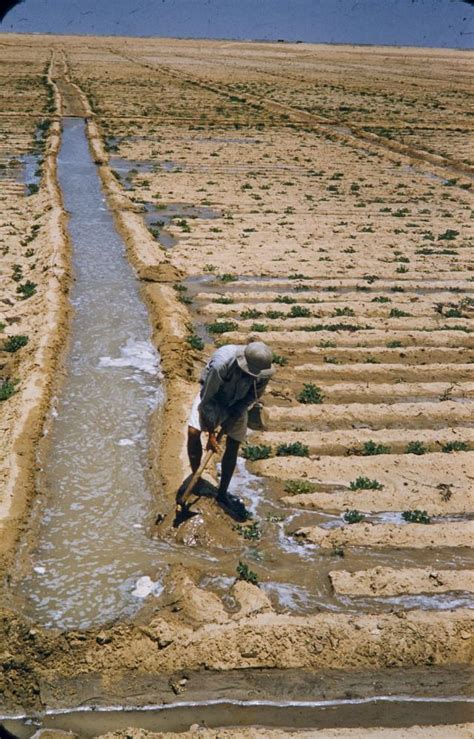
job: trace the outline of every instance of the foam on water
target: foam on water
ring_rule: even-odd
[[[158,372],[159,362],[157,353],[150,341],[137,340],[130,337],[122,348],[120,348],[120,357],[114,358],[106,356],[99,359],[99,367],[107,368],[114,367],[129,367],[134,368],[151,375],[156,376]]]

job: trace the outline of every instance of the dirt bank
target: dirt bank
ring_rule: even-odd
[[[32,711],[46,706],[59,707],[86,700],[88,696],[109,695],[109,700],[125,675],[131,680],[142,677],[158,679],[156,691],[172,676],[189,677],[196,672],[241,670],[245,668],[302,669],[313,671],[324,669],[378,669],[398,666],[468,664],[472,657],[472,614],[467,610],[437,613],[421,612],[357,616],[341,614],[321,614],[303,618],[266,612],[266,606],[260,602],[261,613],[236,618],[217,600],[198,590],[182,590],[178,575],[174,600],[166,610],[134,624],[118,624],[109,628],[77,632],[46,631],[3,609],[0,623],[3,649],[1,657],[3,668],[0,685],[3,706],[11,711]],[[249,612],[249,593],[237,593],[244,605],[244,614]],[[262,595],[255,589],[258,600]]]
[[[474,572],[470,570],[459,571],[447,570],[408,568],[401,570],[390,568],[378,567],[371,570],[356,572],[339,571],[329,573],[332,586],[338,593],[358,595],[391,596],[412,593],[430,593],[456,591],[474,591]]]
[[[261,737],[279,738],[288,736],[307,737],[313,737],[317,739],[359,739],[363,737],[369,739],[446,739],[448,730],[450,739],[471,739],[474,724],[452,725],[448,726],[413,726],[408,728],[396,729],[377,727],[370,729],[355,728],[351,729],[294,730],[289,728],[283,730],[264,728],[229,728],[207,729],[198,725],[192,726],[188,732],[175,733],[171,732],[157,733],[144,730],[137,730],[132,728],[122,731],[102,735],[96,739],[193,739],[197,737],[204,739],[218,739],[228,737],[234,739],[257,739]]]
[[[36,280],[35,295],[20,303],[17,295],[5,298],[1,316],[11,326],[10,335],[28,333],[28,347],[20,352],[11,369],[11,378],[19,381],[18,392],[0,406],[1,424],[6,433],[1,452],[2,491],[0,498],[0,567],[4,572],[11,562],[18,539],[25,524],[28,508],[34,494],[34,477],[36,466],[35,447],[41,435],[44,421],[50,402],[65,340],[70,311],[67,296],[70,279],[69,245],[66,227],[66,219],[56,175],[56,158],[60,142],[60,123],[54,119],[49,125],[45,146],[41,181],[38,193],[17,199],[17,214],[14,222],[23,234],[23,240],[13,246],[7,258],[8,266],[16,265],[13,270],[20,268],[20,273],[29,268],[28,258],[33,252],[36,259],[31,276]],[[58,111],[58,92],[54,89],[54,111]],[[35,247],[26,252],[23,247],[30,241]],[[52,60],[48,72],[48,84],[52,87],[51,72]]]

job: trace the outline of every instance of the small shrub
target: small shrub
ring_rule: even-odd
[[[253,323],[250,328],[250,330],[256,332],[260,333],[262,332],[266,332],[270,329],[267,325],[260,323]]]
[[[387,348],[400,348],[403,346],[402,342],[395,340],[394,341],[390,341],[386,343]]]
[[[37,284],[29,280],[24,283],[18,286],[16,292],[20,295],[20,299],[24,300],[30,298],[36,293]]]
[[[218,278],[221,282],[225,283],[234,282],[232,281],[237,281],[237,277],[229,273],[223,273],[221,276],[220,274]]]
[[[349,524],[355,524],[360,522],[364,519],[364,515],[356,509],[346,510],[343,516],[344,521]]]
[[[16,386],[19,381],[15,380],[11,381],[7,379],[3,381],[0,385],[0,401],[4,401],[10,398],[16,391]]]
[[[292,479],[286,481],[284,487],[284,491],[292,495],[305,494],[314,493],[316,485],[308,480],[298,479]]]
[[[258,586],[258,578],[257,574],[253,571],[243,562],[239,561],[238,565],[236,569],[237,574],[239,580],[243,580],[250,583]]]
[[[367,456],[371,456],[390,453],[390,447],[386,445],[382,444],[378,444],[371,440],[364,442],[362,449],[362,455]]]
[[[428,451],[422,441],[410,441],[406,447],[405,453],[411,454],[422,455]]]
[[[232,331],[235,331],[238,327],[237,323],[233,321],[218,321],[207,325],[207,328],[210,334],[221,334]]]
[[[186,340],[189,346],[193,349],[198,350],[202,350],[204,347],[204,341],[198,336],[194,334],[191,334],[187,336]]]
[[[244,458],[250,461],[264,460],[270,457],[272,453],[272,449],[270,445],[250,445],[246,444],[242,449],[242,454]]]
[[[321,389],[312,383],[303,383],[303,389],[297,394],[297,402],[304,404],[321,404],[324,399],[324,395]]]
[[[384,485],[375,479],[371,479],[363,476],[358,476],[355,480],[350,482],[350,489],[353,490],[365,489],[374,490],[379,490],[383,489]]]
[[[29,183],[28,185],[27,183],[28,195],[32,196],[31,195],[38,193],[39,189],[39,185],[34,183]]]
[[[3,350],[12,353],[14,353],[24,346],[28,343],[28,336],[22,335],[15,335],[7,338],[3,346]]]
[[[408,317],[412,314],[409,314],[409,313],[397,308],[392,308],[389,315],[389,318]]]
[[[283,443],[278,445],[276,451],[276,456],[288,456],[309,457],[309,447],[298,441],[291,443]]]
[[[463,441],[454,440],[446,443],[442,447],[442,452],[446,453],[464,451],[469,451],[469,444]]]
[[[412,523],[427,524],[431,524],[431,519],[425,510],[420,510],[416,509],[414,510],[408,510],[403,512],[402,516],[405,521]]]

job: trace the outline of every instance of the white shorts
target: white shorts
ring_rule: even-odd
[[[244,442],[246,437],[248,417],[248,413],[246,410],[242,415],[234,419],[228,424],[224,421],[223,426],[227,435],[231,438],[239,442]],[[188,425],[195,429],[202,431],[204,430],[199,411],[199,407],[201,400],[200,393],[198,393],[194,399],[188,419]]]

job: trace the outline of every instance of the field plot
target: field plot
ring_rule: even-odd
[[[94,664],[113,683],[116,670],[136,669],[154,675],[185,670],[232,670],[236,668],[377,669],[459,664],[469,661],[469,623],[473,584],[469,545],[473,537],[474,381],[473,168],[469,146],[470,52],[107,38],[36,39],[21,53],[32,54],[44,85],[30,106],[52,105],[53,86],[59,99],[39,129],[46,131],[58,113],[87,116],[90,145],[110,204],[148,302],[167,387],[160,455],[151,465],[163,482],[157,501],[158,523],[151,528],[166,566],[159,592],[147,600],[147,626],[104,626],[96,640],[109,645]],[[249,524],[238,526],[205,497],[195,503],[199,514],[174,530],[170,523],[176,489],[187,473],[185,447],[186,418],[202,366],[215,348],[226,343],[243,344],[252,338],[269,343],[277,370],[266,395],[267,430],[250,432],[233,484],[254,515]],[[9,157],[25,152],[39,122],[31,115],[31,126],[17,142],[5,131],[5,174],[10,176]],[[12,256],[13,290],[31,255]],[[97,636],[91,628],[77,648],[79,664]],[[62,662],[61,679],[72,679],[73,667]],[[52,85],[41,77],[49,62]],[[18,211],[26,195],[18,189]],[[159,650],[148,654],[148,638]]]
[[[62,243],[61,216],[58,210],[58,195],[51,182],[52,160],[58,129],[50,117],[54,110],[53,91],[48,79],[51,52],[47,47],[41,48],[24,45],[21,49],[12,44],[2,44],[0,124],[0,243],[1,265],[0,278],[1,292],[0,315],[0,405],[2,440],[0,452],[1,512],[11,522],[0,547],[0,558],[16,538],[17,528],[24,515],[25,503],[31,492],[31,480],[28,472],[34,458],[32,443],[40,434],[39,420],[48,400],[47,373],[52,366],[61,326],[67,313],[66,306],[61,306],[61,318],[57,312],[61,299],[55,294],[64,284],[64,271],[59,247]]]

